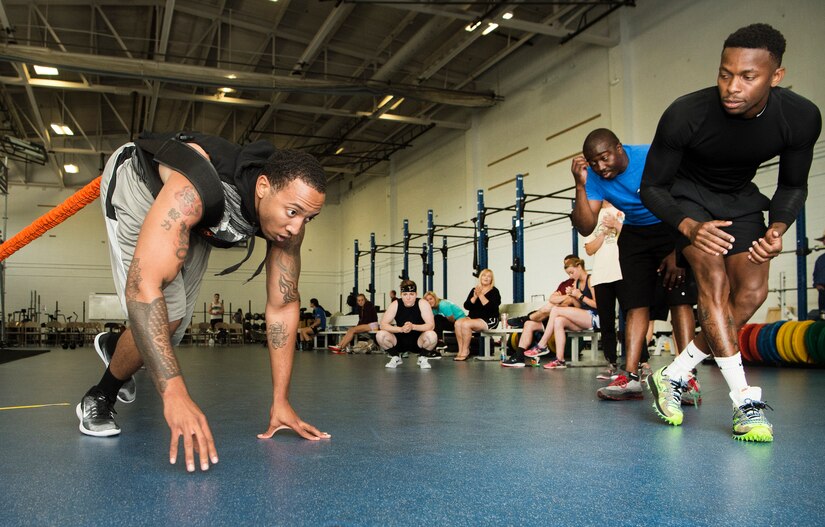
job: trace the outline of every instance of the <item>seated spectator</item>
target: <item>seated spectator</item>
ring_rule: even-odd
[[[401,293],[401,299],[390,304],[382,317],[379,330],[376,337],[379,346],[392,357],[385,367],[393,369],[404,363],[400,354],[405,351],[416,351],[419,355],[417,363],[420,368],[425,369],[431,368],[426,354],[434,349],[437,339],[434,329],[434,322],[431,306],[424,300],[417,297],[417,285],[411,280],[403,280],[400,287]]]
[[[577,301],[578,306],[557,306],[552,308],[548,318],[543,336],[535,346],[523,354],[528,357],[536,357],[545,355],[550,352],[546,344],[552,335],[556,346],[556,359],[550,363],[545,365],[544,369],[555,369],[566,368],[564,357],[566,338],[566,331],[579,331],[599,328],[599,320],[595,293],[590,282],[590,277],[584,267],[584,261],[580,259],[571,259],[566,262],[565,272],[574,280],[574,284],[567,290],[566,294]]]
[[[337,345],[328,346],[328,349],[334,353],[340,354],[345,353],[353,353],[352,349],[349,345],[358,334],[379,330],[379,326],[376,308],[373,303],[368,300],[364,294],[358,294],[356,301],[358,308],[359,319],[357,325],[348,329],[345,335]]]
[[[499,322],[499,307],[501,303],[500,293],[494,284],[494,275],[490,269],[483,269],[479,275],[477,284],[469,293],[463,307],[469,312],[467,316],[456,321],[454,329],[458,343],[458,353],[453,361],[465,361],[469,357],[471,340],[473,332],[477,332],[495,328]]]
[[[578,301],[567,293],[574,283],[572,277],[560,283],[545,305],[525,316],[507,320],[510,326],[524,328],[519,337],[516,353],[513,357],[504,360],[501,364],[506,367],[524,367],[525,363],[524,354],[525,350],[529,349],[537,332],[544,333],[544,325],[542,321],[547,319],[552,309],[557,306],[578,306]],[[566,269],[572,261],[579,260],[575,255],[566,255],[562,265]]]
[[[241,309],[239,308],[233,315],[232,322],[238,324],[242,324],[243,322],[243,313]]]
[[[454,331],[454,327],[455,321],[464,318],[466,315],[461,307],[446,299],[441,299],[432,291],[428,291],[423,297],[430,305],[433,311],[435,324],[435,331],[438,337],[438,343],[436,347],[436,351],[442,351],[448,347],[444,344],[443,335],[443,331]]]
[[[316,334],[326,329],[326,313],[323,307],[322,308],[315,297],[310,300],[310,305],[313,310],[313,320],[309,326],[298,328],[298,335],[300,340],[301,350],[307,350],[312,349],[313,340]]]

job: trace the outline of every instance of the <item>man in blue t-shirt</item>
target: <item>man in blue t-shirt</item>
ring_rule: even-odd
[[[676,267],[673,232],[642,204],[639,194],[639,189],[649,146],[623,145],[612,131],[603,128],[592,131],[585,140],[582,150],[584,154],[573,159],[571,168],[576,186],[576,200],[571,220],[581,235],[588,235],[595,229],[603,200],[607,200],[625,214],[622,230],[618,239],[619,259],[623,279],[616,289],[621,309],[627,313],[625,336],[626,374],[618,374],[611,384],[596,391],[599,398],[610,400],[642,399],[643,395],[638,369],[650,317],[650,308],[654,303],[656,288],[663,284],[659,274],[664,270],[664,285],[668,289],[667,302],[672,311],[674,334],[678,345],[686,345],[692,337],[695,327],[692,306],[695,301],[695,291],[684,269]]]
[[[313,320],[309,326],[299,328],[298,333],[301,349],[306,350],[311,349],[314,342],[314,336],[320,332],[325,331],[326,327],[326,312],[315,297],[310,300],[310,305],[313,310]]]

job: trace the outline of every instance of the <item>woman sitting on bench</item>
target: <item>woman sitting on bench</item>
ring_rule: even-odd
[[[538,357],[550,353],[546,345],[553,335],[556,347],[556,359],[543,367],[547,369],[557,369],[566,368],[564,353],[566,341],[566,331],[581,331],[599,328],[599,320],[595,293],[590,283],[590,277],[584,267],[584,261],[577,258],[565,260],[565,271],[574,281],[573,285],[569,287],[566,293],[575,300],[578,307],[570,306],[556,306],[551,309],[543,336],[536,345],[524,354],[528,357]]]
[[[499,307],[501,303],[501,297],[499,291],[494,285],[494,279],[493,272],[489,269],[483,269],[479,275],[477,284],[470,292],[464,304],[464,308],[468,311],[467,317],[455,321],[455,333],[458,344],[458,353],[453,361],[466,361],[470,352],[470,343],[473,333],[495,328],[499,321]]]
[[[365,333],[378,330],[379,326],[376,308],[373,303],[367,300],[365,294],[358,294],[356,300],[359,316],[358,325],[349,328],[339,344],[328,346],[329,350],[336,354],[351,353],[353,352],[349,345],[357,334]]]

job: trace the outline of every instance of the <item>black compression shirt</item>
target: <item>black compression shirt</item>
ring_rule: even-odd
[[[674,198],[685,198],[697,201],[718,219],[727,219],[770,209],[770,222],[792,224],[804,204],[807,193],[807,179],[812,160],[813,148],[821,129],[821,117],[818,108],[808,100],[786,89],[772,88],[766,108],[759,117],[745,119],[727,114],[721,104],[717,88],[710,87],[679,98],[663,114],[647,157],[641,185],[641,197],[644,205],[658,217],[675,228],[687,217]],[[780,159],[777,189],[771,200],[761,194],[752,181],[759,166],[779,154]]]

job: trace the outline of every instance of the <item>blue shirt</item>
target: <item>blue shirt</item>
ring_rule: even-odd
[[[606,200],[625,214],[624,224],[635,226],[642,226],[658,224],[662,222],[648,210],[642,203],[639,192],[642,176],[644,169],[649,145],[622,145],[628,157],[629,162],[625,171],[611,179],[605,179],[599,176],[589,167],[585,190],[589,200]]]
[[[320,319],[320,324],[317,329],[319,331],[324,331],[326,328],[326,314],[323,308],[319,306],[313,309],[313,315],[315,319]]]
[[[462,308],[448,300],[444,299],[440,299],[437,307],[433,309],[433,315],[441,315],[445,317],[453,316],[455,321],[466,316]]]

